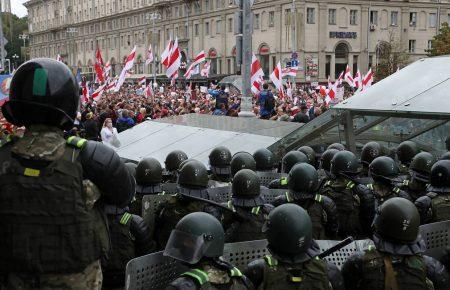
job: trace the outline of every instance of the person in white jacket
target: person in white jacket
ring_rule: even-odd
[[[103,127],[100,134],[102,140],[104,144],[110,145],[114,147],[120,147],[120,141],[118,137],[118,133],[117,129],[113,127],[112,120],[111,118],[106,118],[103,124]]]

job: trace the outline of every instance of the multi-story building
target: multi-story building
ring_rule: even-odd
[[[3,12],[7,12],[11,13],[11,5],[10,0],[0,0],[2,9]]]
[[[30,0],[25,4],[28,9],[31,57],[55,57],[58,53],[73,67],[82,67],[84,72],[92,72],[95,50],[97,45],[101,48],[104,59],[110,61],[113,73],[118,74],[124,60],[134,45],[138,46],[135,72],[140,73],[152,73],[152,68],[145,66],[146,50],[152,41],[157,56],[161,53],[170,37],[178,37],[184,60],[193,58],[199,51],[204,50],[211,61],[212,73],[231,74],[236,72],[235,63],[236,55],[234,25],[234,14],[238,8],[233,0]],[[298,76],[299,81],[323,81],[330,75],[335,77],[348,65],[355,70],[359,68],[363,73],[376,64],[379,50],[383,45],[392,45],[409,53],[411,61],[424,56],[441,24],[450,20],[450,0],[308,0],[255,0],[253,7],[253,51],[258,56],[267,75],[279,61],[286,63],[295,51],[303,71]],[[150,16],[153,12],[159,16],[154,26]],[[157,73],[163,72],[158,62]]]

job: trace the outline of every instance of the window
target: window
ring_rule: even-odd
[[[357,12],[359,11],[355,10],[350,10],[350,25],[357,25],[357,18],[358,14]]]
[[[315,22],[315,8],[307,8],[307,23],[310,24],[314,24]]]
[[[410,21],[409,25],[412,27],[415,27],[417,22],[417,13],[415,12],[411,12],[410,15],[410,20],[409,23]]]
[[[219,21],[216,21],[216,34],[220,34],[221,32],[221,24],[222,26],[221,20],[217,20]]]
[[[259,29],[260,27],[260,14],[254,14],[254,29]]]
[[[378,25],[378,11],[370,11],[370,24],[373,25]]]
[[[209,35],[209,28],[210,30],[209,22],[205,22],[205,35]]]
[[[409,40],[409,51],[410,53],[414,53],[416,48],[416,40]]]
[[[435,13],[430,13],[428,17],[429,26],[430,28],[434,28],[436,27],[437,19],[437,14]]]
[[[285,25],[291,25],[291,10],[289,9],[285,9]]]
[[[427,47],[428,50],[432,49],[432,40],[428,40]]]
[[[275,14],[274,16],[274,11],[270,11],[269,14],[269,18],[268,23],[269,21],[268,26],[270,27],[274,27],[274,18]]]
[[[229,18],[228,21],[228,32],[233,32],[233,18]]]
[[[328,18],[329,25],[336,25],[336,9],[329,9],[329,20]]]
[[[194,26],[194,32],[195,36],[199,36],[199,25],[197,22]]]
[[[392,11],[391,14],[391,26],[398,26],[398,12],[396,11]]]
[[[209,0],[205,0],[205,11],[209,11],[210,9],[210,1]]]

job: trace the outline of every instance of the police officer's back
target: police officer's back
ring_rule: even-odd
[[[327,181],[332,178],[330,170],[331,168],[331,161],[333,158],[335,154],[339,152],[339,150],[331,148],[332,149],[328,149],[324,152],[323,153],[320,158],[320,163],[318,172],[319,178],[319,189],[321,190]]]
[[[226,242],[237,242],[263,239],[264,235],[261,230],[269,212],[274,207],[271,205],[266,203],[260,191],[260,179],[254,171],[247,169],[242,169],[234,176],[232,184],[232,199],[225,204],[232,212],[226,215],[227,217],[224,221],[226,232],[225,234]]]
[[[71,129],[79,104],[78,85],[69,68],[62,63],[51,59],[36,59],[23,64],[16,72],[11,83],[10,100],[2,108],[2,112],[8,121],[18,126],[25,125],[26,131],[23,138],[14,140],[0,148],[0,159],[2,163],[0,174],[0,234],[2,238],[0,242],[0,285],[14,289],[18,287],[30,288],[63,287],[67,289],[80,288],[100,289],[101,284],[101,271],[99,259],[109,250],[109,240],[104,216],[99,207],[100,202],[112,204],[121,207],[126,206],[133,197],[135,189],[134,181],[118,156],[112,149],[100,143],[71,137],[67,141],[63,139],[63,130]]]
[[[251,289],[251,282],[243,275],[239,269],[221,259],[223,254],[225,238],[222,226],[218,220],[211,215],[201,212],[195,212],[187,215],[180,220],[172,232],[164,251],[164,255],[176,259],[185,265],[190,268],[171,283],[165,290],[171,290],[175,289],[184,290],[206,289],[210,290],[219,289],[227,289],[238,290]]]
[[[210,152],[209,159],[210,168],[211,172],[209,186],[210,188],[228,186],[231,180],[231,163],[232,157],[231,153],[229,149],[223,146],[220,146],[215,148]]]
[[[281,169],[282,173],[289,173],[293,166],[299,163],[308,163],[308,158],[303,152],[297,151],[290,151],[283,156]],[[269,184],[268,187],[271,189],[287,189],[288,187],[288,180],[285,176],[281,178],[272,180]]]
[[[132,202],[130,206],[130,213],[142,216],[142,200],[145,195],[163,194],[162,183],[162,167],[160,163],[156,158],[148,157],[141,160],[138,164],[136,170],[136,193],[135,198]]]
[[[348,236],[361,237],[370,232],[370,228],[374,215],[374,210],[375,204],[373,194],[366,186],[357,183],[356,178],[360,172],[358,159],[351,151],[341,151],[335,154],[331,162],[331,166],[330,170],[333,177],[327,181],[321,191],[321,194],[328,196],[336,203],[339,221],[339,236],[344,239]]]
[[[399,163],[399,171],[401,175],[405,175],[407,176],[409,172],[409,167],[411,162],[415,155],[417,155],[420,151],[415,142],[411,141],[407,140],[409,141],[404,141],[401,143],[399,145],[396,149],[396,153]]]
[[[435,162],[435,158],[431,153],[425,152],[421,152],[416,155],[412,160],[409,167],[409,177],[401,182],[400,188],[408,193],[414,201],[427,193],[427,187],[429,183],[430,179],[430,175],[432,166]]]
[[[196,160],[188,160],[180,170],[178,181],[178,194],[171,196],[168,201],[160,205],[157,211],[156,227],[154,235],[158,242],[160,248],[164,247],[170,234],[170,232],[181,218],[190,213],[200,211],[207,212],[214,215],[216,218],[221,219],[221,211],[211,203],[206,202],[210,197],[207,189],[208,183],[208,175],[206,167],[200,162]]]
[[[286,203],[294,203],[301,206],[307,211],[311,218],[313,227],[313,239],[323,239],[336,237],[338,229],[338,219],[336,205],[329,197],[318,194],[318,173],[312,165],[305,163],[295,164],[289,173],[288,178],[288,183],[289,191],[284,195],[277,197],[273,203],[275,207]]]
[[[447,220],[450,220],[450,160],[440,160],[432,166],[431,171],[430,184],[427,195],[419,198],[415,203],[420,213],[422,224]]]
[[[450,289],[448,274],[443,265],[434,259],[423,255],[426,249],[426,245],[419,233],[420,218],[417,210],[413,203],[403,198],[396,197],[388,200],[381,206],[374,221],[375,233],[373,239],[375,245],[364,252],[356,253],[347,260],[342,268],[345,284],[347,290],[360,289],[370,290],[387,289],[412,289]]]
[[[273,210],[270,214],[264,230],[268,241],[268,249],[270,254],[261,259],[249,263],[248,267],[244,272],[247,277],[252,281],[256,289],[269,290],[308,289],[333,289],[343,289],[343,281],[338,269],[333,264],[329,264],[318,257],[319,251],[319,247],[312,237],[312,225],[311,220],[305,210],[299,206],[294,204],[286,204],[280,206]]]
[[[308,159],[308,163],[313,166],[316,167],[316,153],[314,149],[312,147],[308,146],[301,146],[298,150],[306,155]]]
[[[372,141],[367,143],[363,146],[363,147],[361,151],[361,162],[362,166],[361,177],[359,180],[360,182],[365,184],[369,184],[373,183],[373,179],[369,177],[369,166],[372,161],[376,158],[381,156],[385,156],[387,153],[387,149],[377,142]]]

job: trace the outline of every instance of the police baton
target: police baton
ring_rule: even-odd
[[[332,247],[326,250],[322,253],[317,256],[320,258],[324,258],[341,249],[348,245],[354,241],[353,237],[350,236],[340,242]]]

